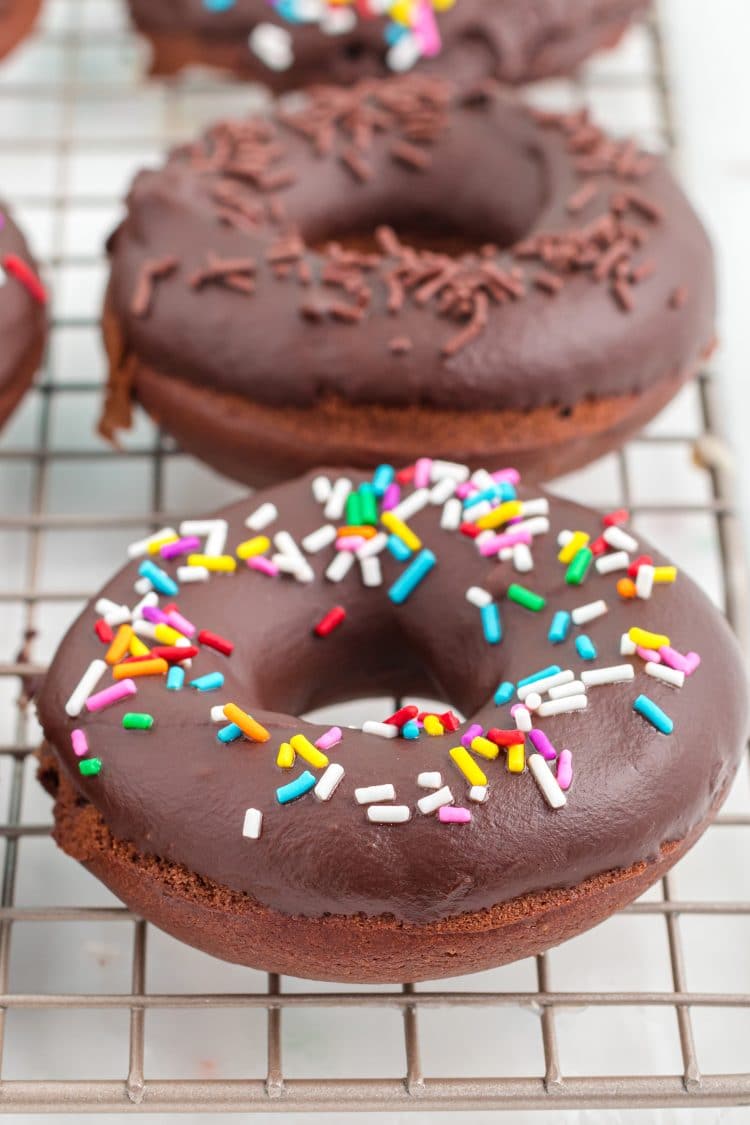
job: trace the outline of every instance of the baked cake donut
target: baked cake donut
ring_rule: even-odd
[[[364,77],[408,70],[418,64],[428,72],[448,75],[460,81],[472,81],[491,75],[511,84],[569,72],[596,49],[614,46],[632,21],[648,9],[648,0],[383,0],[346,0],[334,3],[319,0],[173,0],[129,0],[134,24],[151,41],[153,73],[173,74],[189,64],[207,64],[262,82],[275,90],[287,89],[321,81],[349,84]]]
[[[711,349],[714,329],[714,280],[711,250],[701,225],[663,162],[628,141],[612,141],[582,113],[563,115],[536,112],[492,87],[464,98],[446,84],[416,75],[365,83],[351,90],[317,88],[301,108],[279,108],[273,116],[217,124],[197,144],[175,151],[162,169],[139,173],[128,197],[126,218],[110,241],[112,270],[103,323],[112,376],[101,429],[107,437],[129,423],[132,396],[192,453],[230,476],[254,484],[326,463],[374,468],[379,462],[406,463],[426,449],[438,457],[456,456],[472,466],[507,461],[540,479],[560,474],[615,447],[663,407]]]
[[[461,974],[537,953],[596,923],[643,892],[697,839],[719,806],[735,773],[747,727],[746,671],[729,628],[698,587],[628,529],[624,510],[605,516],[519,485],[515,470],[470,475],[463,465],[423,459],[404,473],[382,464],[370,478],[356,471],[311,473],[230,507],[208,520],[188,520],[129,547],[130,561],[73,624],[47,676],[38,707],[46,740],[41,777],[56,796],[55,839],[135,910],[156,925],[211,954],[265,970],[335,980],[406,981]],[[391,693],[403,700],[395,713],[374,702],[362,729],[321,726],[300,717],[316,706]],[[411,692],[449,701],[421,711]]]
[[[3,425],[31,383],[41,361],[46,335],[46,292],[37,274],[35,265],[23,236],[11,219],[9,211],[0,199],[0,427]]]
[[[30,31],[36,21],[41,5],[41,0],[0,0],[0,59],[10,52]]]

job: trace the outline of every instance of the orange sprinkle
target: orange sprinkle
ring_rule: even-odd
[[[337,533],[337,538],[354,537],[360,537],[368,539],[373,538],[377,533],[376,527],[368,525],[351,525],[338,528]]]
[[[105,656],[106,662],[110,665],[116,664],[128,654],[133,634],[132,626],[123,623],[119,628]]]
[[[166,675],[169,667],[167,661],[161,658],[156,658],[149,660],[142,660],[123,663],[113,668],[113,678],[117,681],[128,678],[143,676]]]
[[[256,742],[267,742],[270,738],[270,733],[251,716],[232,703],[228,703],[223,708],[225,717],[239,727],[247,737]]]
[[[636,587],[634,582],[630,578],[624,577],[617,581],[617,591],[620,596],[624,598],[631,599],[636,596]]]

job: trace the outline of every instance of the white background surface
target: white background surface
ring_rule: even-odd
[[[722,283],[721,367],[729,426],[740,451],[747,436],[750,341],[750,207],[750,129],[743,111],[750,101],[747,53],[750,18],[748,0],[672,0],[664,4],[683,149],[682,174],[717,242]],[[130,924],[60,924],[49,927],[23,923],[15,926],[10,991],[128,991],[132,932]],[[13,1013],[9,1016],[3,1077],[122,1077],[127,1057],[127,1013]],[[263,1075],[265,1044],[264,1014],[238,1011],[198,1013],[153,1012],[147,1016],[146,1077],[234,1077]],[[357,1013],[303,1010],[283,1015],[285,1075],[388,1076],[404,1073],[399,1015],[391,1010]],[[540,1073],[543,1065],[537,1013],[474,1010],[424,1012],[419,1018],[426,1075]],[[592,1009],[562,1013],[557,1020],[563,1068],[567,1074],[636,1073],[645,1069],[678,1074],[681,1064],[673,1011],[633,1010],[612,1014]],[[664,923],[656,917],[620,916],[550,955],[552,988],[670,989]],[[158,90],[140,97],[137,117],[127,103],[81,112],[75,122],[77,136],[100,135],[110,127],[132,136],[153,135],[154,145],[115,156],[85,151],[66,170],[78,190],[93,185],[117,198],[135,167],[158,156],[163,112]],[[120,461],[87,465],[56,464],[47,486],[46,510],[100,512],[112,505],[136,515],[150,506],[147,461],[134,458],[125,472]],[[690,988],[709,990],[750,990],[750,927],[747,916],[718,920],[697,916],[681,920]],[[152,991],[265,991],[264,976],[213,961],[150,930],[148,988]],[[680,896],[750,899],[747,842],[739,831],[714,828],[674,874]],[[23,906],[47,903],[106,905],[113,901],[106,891],[44,840],[28,840],[21,847],[17,900]],[[132,532],[103,534],[82,548],[80,537],[45,534],[42,577],[49,590],[77,581],[79,588],[93,588],[112,570]],[[699,1057],[705,1070],[750,1070],[750,1013],[703,1010],[693,1016]],[[720,588],[710,526],[683,517],[669,521],[644,518],[639,525],[679,558],[716,598]],[[633,454],[633,471],[640,498],[705,497],[705,478],[691,464],[684,447],[658,461],[644,446]],[[243,492],[186,459],[171,460],[166,472],[165,507],[201,510]],[[98,395],[59,396],[51,415],[52,448],[101,448],[93,432]],[[643,1121],[692,1125],[750,1120],[750,1110],[560,1113],[554,1119],[565,1125]],[[103,364],[95,333],[61,332],[54,355],[54,378],[70,383],[100,378]],[[90,316],[99,304],[104,268],[62,269],[55,278],[57,314]],[[64,234],[64,251],[95,250],[118,215],[114,204],[71,215]],[[43,156],[2,167],[4,193],[25,197],[55,171]],[[526,963],[448,984],[448,988],[535,989],[534,964]],[[604,98],[601,111],[613,127],[648,126],[652,108],[633,95]],[[607,503],[617,474],[611,458],[565,485],[592,503]],[[50,603],[43,614],[34,656],[46,662],[71,616],[71,606]],[[31,44],[0,75],[0,82],[47,77],[57,62]],[[32,395],[3,438],[3,448],[24,450],[37,438],[39,400]],[[42,257],[55,250],[55,217],[40,205],[19,208]],[[86,78],[93,81],[137,64],[137,53],[110,59],[93,47],[81,55]],[[31,486],[22,466],[0,478],[2,511],[24,511]],[[664,432],[695,429],[695,398],[689,392],[656,425]],[[172,111],[171,124],[184,130],[220,109],[199,98]],[[22,586],[24,544],[0,542],[3,570],[15,585]],[[37,823],[49,820],[48,801],[31,782],[27,787],[24,818]],[[0,639],[2,659],[14,653],[22,620],[12,607]],[[87,27],[111,18],[115,5],[77,0]],[[637,36],[614,58],[598,64],[615,70],[639,65]],[[35,107],[28,134],[55,129],[55,105]],[[52,0],[46,19],[51,26],[67,26],[75,0]],[[745,769],[727,807],[747,810],[750,793]],[[356,1124],[413,1120],[415,1115],[346,1115]],[[0,121],[0,136],[15,134],[29,107],[17,105],[15,122]],[[129,441],[133,448],[145,445],[151,429],[142,418]],[[491,1117],[457,1113],[450,1120],[461,1125]],[[328,988],[285,979],[284,990]],[[317,1122],[320,1118],[286,1114],[288,1123]],[[512,1114],[508,1121],[540,1121],[539,1115]],[[0,719],[2,741],[13,737],[4,715]],[[213,1115],[182,1119],[218,1123]]]

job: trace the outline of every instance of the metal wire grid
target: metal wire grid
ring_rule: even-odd
[[[661,991],[556,991],[551,988],[548,955],[536,958],[536,987],[521,991],[441,990],[433,986],[387,990],[287,991],[273,974],[261,992],[155,994],[146,992],[147,924],[122,907],[21,907],[14,902],[21,842],[49,834],[49,824],[28,823],[23,815],[25,763],[34,750],[38,734],[20,686],[15,731],[0,755],[10,763],[6,818],[0,829],[6,845],[0,888],[0,1068],[5,1045],[7,1013],[32,1010],[44,1013],[84,1009],[130,1012],[129,1059],[120,1080],[0,1080],[0,1111],[105,1112],[295,1111],[487,1109],[742,1104],[750,1100],[750,1073],[702,1073],[690,1011],[701,1008],[750,1009],[750,993],[688,990],[680,918],[689,915],[750,916],[750,901],[679,900],[671,878],[664,879],[661,899],[648,896],[625,913],[665,919],[672,989]],[[38,392],[41,402],[33,448],[0,448],[2,471],[19,462],[32,468],[31,505],[27,513],[0,516],[0,532],[24,532],[28,541],[28,557],[21,589],[0,590],[0,604],[23,606],[17,657],[0,664],[0,686],[42,672],[23,643],[38,626],[40,604],[61,603],[71,610],[86,597],[85,589],[51,589],[45,584],[41,556],[44,533],[63,530],[84,538],[107,527],[119,530],[161,525],[175,516],[164,512],[164,470],[175,449],[159,433],[147,444],[134,443],[118,454],[98,449],[59,448],[50,440],[52,403],[67,392],[96,391],[101,381],[66,383],[55,379],[53,346]],[[210,1008],[266,1011],[267,1059],[265,1079],[150,1079],[144,1074],[145,1012]],[[133,943],[130,992],[9,993],[13,931],[17,923],[95,922],[132,923]],[[300,1008],[395,1009],[403,1014],[405,1075],[387,1079],[361,1077],[292,1079],[285,1076],[282,1051],[282,1013]],[[651,433],[638,440],[655,448],[693,449],[711,482],[708,499],[640,504],[634,499],[628,453],[618,455],[615,503],[628,505],[641,517],[693,513],[710,517],[721,566],[725,605],[730,620],[745,642],[747,584],[741,542],[725,451],[717,426],[716,390],[710,374],[702,375],[696,387],[701,433]],[[539,1015],[544,1062],[543,1074],[513,1077],[425,1077],[420,1050],[420,1019],[433,1008],[488,1008],[507,1022],[520,1010],[533,1008]],[[681,1053],[681,1072],[577,1077],[564,1073],[558,1042],[558,1014],[572,1008],[608,1008],[616,1012],[632,1007],[674,1010]],[[55,78],[0,84],[0,116],[5,98],[57,99],[61,126],[51,146],[55,166],[45,199],[55,216],[47,268],[96,265],[98,256],[70,252],[66,235],[70,208],[103,204],[104,193],[73,189],[70,161],[77,148],[73,125],[76,109],[112,94],[117,87],[104,82],[80,86],[76,72],[84,37],[80,23],[72,16],[67,24],[44,32],[46,41],[63,46],[61,71]],[[47,511],[51,467],[60,460],[102,462],[117,456],[123,463],[148,454],[151,512],[135,516],[56,514]],[[638,81],[658,96],[661,133],[672,150],[676,140],[660,25],[650,23],[654,69]],[[162,141],[178,140],[178,88],[164,92]],[[711,832],[750,827],[750,811],[722,815]],[[87,315],[58,317],[54,330],[95,327],[97,309]],[[0,155],[35,150],[37,140],[18,137],[4,143],[0,132]],[[98,151],[121,153],[124,142],[98,137]],[[119,32],[103,31],[100,42],[126,48]],[[592,86],[579,82],[576,96],[585,100]],[[208,96],[214,85],[203,85],[202,94]]]

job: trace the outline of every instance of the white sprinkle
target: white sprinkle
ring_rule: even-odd
[[[529,732],[532,728],[532,723],[531,714],[525,706],[519,707],[515,708],[513,717],[515,722],[516,729],[523,732]]]
[[[302,583],[308,584],[313,582],[315,577],[314,572],[310,566],[304,560],[301,564],[295,557],[280,553],[271,556],[271,561],[282,573],[290,575],[296,580]]]
[[[452,477],[446,476],[433,485],[430,491],[430,504],[438,506],[442,505],[447,501],[454,496],[458,482]]]
[[[332,489],[331,483],[328,477],[321,475],[314,478],[312,482],[312,491],[315,501],[321,505],[326,504],[330,496]]]
[[[326,801],[330,799],[343,778],[345,773],[344,768],[339,762],[332,762],[326,769],[314,789],[314,793],[317,798],[322,801]]]
[[[139,595],[144,595],[154,589],[153,585],[147,577],[139,577],[134,583],[133,587],[135,592]]]
[[[334,542],[337,536],[337,528],[332,524],[325,524],[309,534],[301,540],[301,545],[304,550],[311,554],[317,553]]]
[[[175,537],[177,534],[174,528],[169,527],[165,527],[145,538],[130,544],[127,549],[128,558],[133,559],[147,555],[149,547],[152,543],[170,536]]]
[[[586,690],[585,684],[580,680],[573,680],[568,683],[553,687],[548,692],[550,699],[558,699],[580,694],[585,694]]]
[[[568,669],[548,676],[525,685],[518,689],[518,697],[522,701],[532,692],[538,693],[543,695],[551,688],[574,680],[575,676],[572,670]]]
[[[255,808],[248,808],[245,813],[242,833],[244,837],[251,839],[256,840],[260,837],[262,828],[262,812]]]
[[[213,521],[213,526],[206,539],[204,547],[204,554],[210,557],[218,557],[224,553],[228,532],[228,523],[224,519]]]
[[[465,594],[466,600],[475,607],[480,609],[491,604],[493,599],[491,594],[486,590],[477,586],[473,586],[468,588]]]
[[[463,509],[461,501],[455,497],[448,500],[445,504],[442,511],[440,525],[442,530],[453,531],[458,530],[461,522]]]
[[[453,803],[454,799],[450,787],[446,786],[417,800],[417,806],[420,812],[426,815],[436,812],[439,808]]]
[[[395,799],[395,788],[390,782],[385,784],[356,788],[354,793],[357,803],[361,805],[376,803]]]
[[[478,553],[483,544],[496,536],[496,532],[490,529],[484,529],[474,540],[475,547]]]
[[[570,530],[566,529],[559,532],[557,539],[558,546],[562,548],[570,542],[574,533]]]
[[[621,664],[623,665],[600,668],[588,669],[581,673],[581,679],[588,687],[605,685],[633,680],[635,676],[634,669],[631,664]]]
[[[215,723],[224,723],[227,721],[224,712],[224,708],[225,704],[211,706],[210,713],[211,721]]]
[[[602,600],[598,600],[578,607],[572,611],[571,615],[573,623],[577,625],[584,625],[604,615],[608,612],[608,607],[606,601]]]
[[[207,568],[200,566],[182,566],[177,568],[177,579],[180,584],[186,584],[209,581],[210,573]]]
[[[248,529],[259,532],[265,529],[278,518],[278,511],[275,505],[270,502],[265,502],[245,519],[245,525]]]
[[[457,484],[463,483],[469,479],[470,472],[468,467],[464,464],[442,460],[433,460],[431,468],[431,481],[437,482],[444,478],[453,479]]]
[[[516,544],[512,549],[512,554],[514,569],[520,573],[530,573],[534,568],[534,563],[532,554],[528,545],[524,544]]]
[[[95,603],[95,608],[96,612],[99,616],[104,617],[110,613],[119,611],[123,608],[120,604],[115,602],[110,599],[101,596]]]
[[[638,542],[630,535],[618,526],[613,526],[605,529],[603,533],[603,538],[608,545],[617,550],[623,550],[632,553],[638,549]]]
[[[361,576],[364,586],[370,588],[375,588],[382,585],[382,571],[379,557],[373,556],[360,559]]]
[[[522,501],[521,512],[522,517],[546,517],[549,513],[549,501],[545,496],[539,498],[523,502]]]
[[[341,477],[336,480],[331,489],[331,492],[324,510],[325,519],[336,522],[341,520],[344,514],[346,502],[349,494],[352,490],[352,482],[347,478]]]
[[[539,707],[541,706],[542,700],[541,695],[537,692],[531,691],[526,697],[524,702],[529,711],[534,712],[538,711]]]
[[[317,17],[319,21],[318,25],[322,33],[331,36],[349,34],[357,25],[357,13],[351,8],[329,8]],[[317,12],[320,5],[316,5]]]
[[[544,516],[539,516],[528,519],[519,521],[512,525],[512,532],[518,532],[525,531],[534,537],[548,533],[550,528],[550,523],[548,518]]]
[[[410,32],[404,32],[389,48],[386,54],[386,64],[389,70],[398,73],[406,73],[421,59],[422,51],[418,38]]]
[[[116,608],[104,615],[104,620],[110,627],[117,627],[130,621],[132,616],[130,609],[125,605]],[[150,596],[148,594],[143,596]]]
[[[205,537],[210,536],[217,521],[209,519],[203,520],[186,520],[182,521],[179,527],[180,536],[188,536]]]
[[[620,646],[620,655],[626,656],[635,655],[637,650],[637,645],[634,643],[627,632],[621,635]]]
[[[498,554],[498,560],[505,562],[509,561],[513,559],[514,549],[513,547],[505,547],[500,550]]]
[[[397,505],[393,510],[393,514],[402,521],[407,522],[415,515],[426,507],[430,501],[430,490],[426,488],[417,489]]]
[[[337,583],[343,580],[355,562],[355,556],[353,552],[347,551],[340,551],[336,555],[325,572],[325,576],[330,582]]]
[[[442,785],[442,777],[441,772],[423,772],[418,775],[417,783],[420,788],[433,789],[439,789]]]
[[[486,802],[488,795],[488,790],[486,786],[472,786],[468,793],[468,799],[473,802],[478,803],[482,803]]]
[[[604,575],[620,570],[626,570],[630,564],[630,557],[626,551],[618,551],[610,554],[606,554],[596,559],[595,565],[598,573]]]
[[[373,735],[387,739],[392,739],[397,737],[399,733],[399,729],[395,724],[385,723],[374,721],[366,721],[362,727],[363,733]]]
[[[140,619],[133,622],[132,628],[134,633],[140,638],[153,641],[156,640],[156,624]]]
[[[533,753],[527,756],[527,764],[545,800],[552,809],[562,808],[566,803],[566,797],[542,755],[538,753]]]
[[[683,688],[685,680],[685,672],[671,668],[664,664],[658,664],[650,661],[645,664],[645,672],[652,677],[675,687]]]
[[[489,472],[484,469],[478,469],[471,475],[471,481],[476,487],[478,491],[483,491],[495,488],[497,483]]]
[[[537,714],[541,717],[547,717],[575,711],[585,709],[588,703],[586,695],[582,694],[543,702]]]
[[[95,659],[89,665],[65,705],[65,710],[67,715],[74,718],[80,715],[87,699],[92,694],[100,679],[107,669],[107,663],[101,659]]]
[[[367,810],[367,816],[370,821],[374,823],[385,824],[399,824],[407,822],[411,816],[411,809],[407,806],[384,805],[386,806],[370,805]]]
[[[137,620],[142,618],[143,614],[143,610],[147,607],[154,607],[158,605],[159,597],[155,591],[151,591],[142,597],[131,610],[131,616],[132,620]]]
[[[255,25],[248,38],[248,43],[251,50],[269,69],[279,72],[287,70],[291,67],[294,61],[294,55],[291,35],[286,29],[267,22],[262,22]]]
[[[644,564],[639,566],[635,584],[637,597],[645,600],[650,599],[652,593],[654,582],[654,566]]]
[[[469,522],[473,522],[485,515],[489,514],[493,509],[493,507],[489,500],[485,499],[465,508],[463,514],[465,520]]]
[[[183,636],[179,636],[175,642],[175,647],[191,647],[191,640]],[[181,666],[182,667],[187,670],[191,668],[193,663],[192,659],[187,659],[180,662]]]
[[[366,541],[364,545],[359,548],[356,553],[357,558],[361,560],[378,555],[387,547],[388,539],[388,535],[384,532],[380,532]]]

